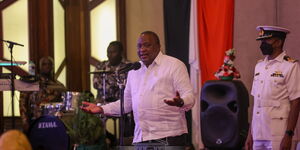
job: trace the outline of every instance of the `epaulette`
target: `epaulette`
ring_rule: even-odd
[[[286,60],[286,61],[294,63],[298,61],[298,60],[293,59],[290,57],[286,55],[285,57],[284,55],[284,60]]]

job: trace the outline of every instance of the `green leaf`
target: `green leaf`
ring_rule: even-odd
[[[68,131],[67,132],[70,137],[71,141],[72,142],[77,144],[92,145],[99,143],[100,140],[101,142],[101,139],[105,139],[104,128],[102,121],[97,116],[90,114],[88,114],[79,109],[72,119],[68,120],[63,120],[64,123]],[[81,105],[82,101],[85,101],[94,102],[94,98],[89,95],[91,94],[85,93],[79,97],[78,105]],[[103,143],[106,140],[102,140]]]

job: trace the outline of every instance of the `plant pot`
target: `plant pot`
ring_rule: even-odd
[[[229,81],[233,80],[234,77],[232,76],[221,76],[220,79],[222,80]]]

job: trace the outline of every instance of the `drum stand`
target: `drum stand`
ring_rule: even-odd
[[[101,74],[102,78],[102,87],[103,93],[102,97],[103,103],[100,105],[106,104],[105,100],[106,98],[106,84],[107,74],[105,73],[103,73]],[[102,122],[103,122],[104,132],[105,138],[106,136],[106,132],[107,132],[106,128],[106,124],[107,118],[105,115],[100,115]]]
[[[112,72],[103,72],[101,73],[102,79],[102,86],[103,90],[102,88],[103,92],[102,99],[104,101],[103,104],[106,104],[106,100],[107,96],[106,95],[106,84],[107,74],[109,74]],[[107,136],[106,133],[107,132],[106,127],[106,122],[108,118],[106,116],[102,115],[101,114],[101,119],[103,123],[105,131],[105,136]],[[116,128],[117,124],[116,123],[117,119],[115,118],[111,118],[113,119],[114,131],[114,137],[117,138],[117,132],[116,134],[117,130]]]
[[[118,87],[119,85],[120,93],[120,109],[121,114],[119,124],[120,135],[119,133],[120,141],[120,146],[123,146],[124,144],[124,128],[125,123],[124,108],[124,91],[125,87],[126,79],[122,79],[118,73],[117,72],[105,71],[101,70],[103,71],[91,72],[90,73],[98,74],[102,74],[101,75],[103,81],[102,82],[103,93],[102,98],[104,101],[103,105],[104,103],[105,105],[106,93],[106,84],[107,74],[115,73],[117,81]],[[104,125],[105,133],[106,131],[106,123],[107,117],[100,115],[102,121],[103,121]],[[114,135],[116,138],[116,120],[117,119],[113,118],[114,124]]]

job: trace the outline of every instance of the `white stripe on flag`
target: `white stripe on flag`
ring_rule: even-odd
[[[199,55],[198,34],[197,13],[197,0],[191,0],[190,19],[189,43],[189,56],[190,72],[190,76],[194,91],[195,99],[195,104],[193,108],[192,109],[192,127],[193,131],[192,134],[193,144],[195,147],[195,149],[200,149],[204,148],[204,146],[202,142],[200,126],[200,95],[201,79],[200,74],[199,59]]]

